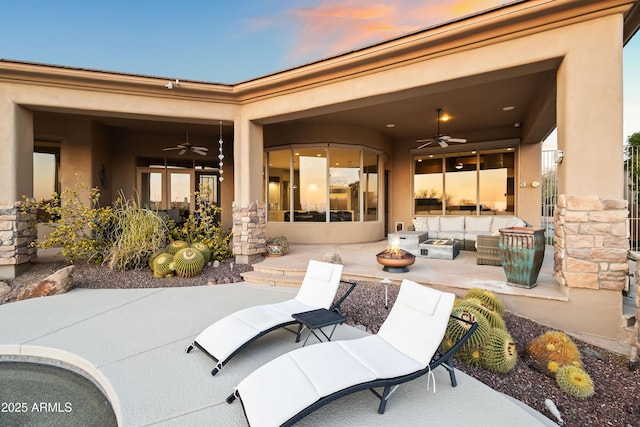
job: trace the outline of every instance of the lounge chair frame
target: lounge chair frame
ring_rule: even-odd
[[[290,322],[281,323],[261,332],[245,342],[226,358],[225,360],[221,361],[211,354],[195,341],[186,349],[186,353],[189,353],[196,347],[216,362],[216,366],[211,370],[211,375],[214,376],[237,354],[246,347],[258,339],[267,334],[278,329],[283,328],[291,332],[296,334],[296,342],[299,342],[301,333],[304,325],[300,323],[292,318]],[[351,285],[338,300],[330,306],[329,310],[337,312],[341,314],[340,309],[341,305],[354,289],[357,283],[355,282],[344,280],[340,280],[340,283]],[[297,332],[286,327],[297,324],[299,325]]]
[[[321,398],[298,413],[281,425],[284,426],[291,426],[300,420],[321,407],[335,400],[353,393],[364,390],[370,390],[380,401],[378,409],[378,414],[383,414],[386,408],[387,401],[399,385],[417,378],[423,375],[431,373],[432,370],[441,365],[448,371],[452,387],[457,387],[457,382],[454,367],[453,358],[454,354],[464,345],[474,332],[478,326],[478,324],[450,314],[450,317],[470,325],[470,327],[460,340],[443,354],[438,350],[427,367],[421,370],[406,375],[393,378],[381,379],[376,380],[354,385]],[[242,399],[237,390],[226,398],[226,402],[230,404],[238,397],[242,403]],[[381,394],[375,388],[384,387]]]

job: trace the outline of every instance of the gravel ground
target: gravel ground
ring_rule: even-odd
[[[640,427],[640,370],[629,371],[627,358],[576,340],[582,354],[584,368],[591,377],[595,385],[595,395],[586,399],[577,399],[560,390],[554,380],[541,373],[526,357],[520,357],[515,368],[507,374],[493,373],[481,368],[467,366],[461,361],[457,361],[457,368],[478,379],[494,389],[514,397],[556,421],[544,404],[545,399],[551,399],[559,410],[566,426],[607,426]],[[201,274],[193,278],[174,278],[156,279],[149,270],[119,272],[89,264],[78,264],[73,276],[76,287],[96,289],[101,288],[136,288],[193,286],[220,283],[231,283],[241,281],[240,273],[253,269],[250,265],[234,264],[232,269],[230,262],[222,262],[219,267],[206,266]],[[358,286],[341,307],[352,325],[362,325],[375,334],[386,317],[397,297],[398,285],[389,285],[385,291],[384,285],[376,282],[358,282]],[[516,342],[521,356],[526,343],[550,329],[535,322],[506,313],[504,317],[509,331]],[[1,303],[13,301],[22,287],[38,281],[66,264],[54,262],[34,265],[31,270],[15,279],[6,281],[12,288],[11,292]],[[346,285],[341,285],[341,291],[346,290]]]

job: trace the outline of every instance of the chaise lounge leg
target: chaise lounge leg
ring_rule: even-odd
[[[211,375],[214,376],[222,369],[223,364],[220,362],[218,362],[211,372]]]
[[[193,343],[191,346],[190,344],[186,350],[186,353],[190,353],[193,349],[194,348]]]
[[[237,391],[234,391],[233,393],[229,395],[226,399],[226,401],[228,404],[232,404],[235,400],[237,396]]]
[[[386,407],[387,399],[389,398],[390,394],[391,387],[390,386],[386,386],[381,396],[380,397],[380,404],[378,409],[378,413],[380,414],[384,414]]]
[[[457,381],[455,376],[455,372],[452,361],[451,359],[447,359],[446,361],[442,363],[442,366],[447,370],[449,374],[452,387],[456,387],[457,385]]]

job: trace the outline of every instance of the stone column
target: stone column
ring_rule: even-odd
[[[21,213],[17,203],[7,202],[0,202],[0,279],[6,279],[13,278],[21,272],[28,269],[31,259],[36,253],[36,248],[32,246],[36,236],[36,229],[33,225],[35,222],[35,212]]]
[[[629,234],[627,200],[604,199],[597,196],[581,196],[559,195],[555,215],[555,237],[554,276],[560,284],[575,288],[604,289],[620,291],[627,288],[629,279],[627,258],[629,247]]]
[[[246,207],[240,207],[233,203],[233,253],[236,257],[236,262],[246,264],[261,256],[266,252],[266,247],[265,230],[266,224],[265,217],[266,211],[264,202],[257,201],[250,204]]]

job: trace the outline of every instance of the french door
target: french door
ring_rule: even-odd
[[[137,187],[140,199],[141,206],[155,211],[162,212],[177,222],[182,222],[194,209],[194,205],[193,194],[195,190],[194,185],[194,171],[187,169],[153,168],[137,168]]]

